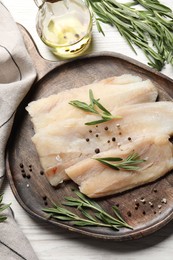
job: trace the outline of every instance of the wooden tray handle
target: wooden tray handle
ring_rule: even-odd
[[[32,37],[26,29],[20,24],[18,24],[19,30],[20,30],[24,40],[24,42],[28,51],[29,55],[30,55],[35,67],[37,71],[38,76],[37,77],[37,81],[39,80],[50,71],[66,62],[64,61],[50,61],[43,58],[39,52],[39,51]]]

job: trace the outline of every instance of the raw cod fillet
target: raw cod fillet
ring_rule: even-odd
[[[119,130],[116,126],[116,121],[111,121],[106,124],[102,124],[97,127],[95,126],[90,127],[85,125],[86,122],[99,119],[97,116],[87,113],[68,104],[72,100],[77,99],[85,102],[89,102],[89,89],[92,89],[94,94],[95,98],[100,98],[100,101],[108,110],[113,111],[117,109],[124,104],[128,104],[148,102],[152,102],[156,100],[158,93],[156,87],[148,80],[142,81],[141,78],[130,75],[122,75],[124,76],[110,78],[79,88],[61,92],[59,94],[50,96],[50,97],[31,102],[26,109],[31,116],[36,134],[33,136],[32,140],[36,147],[43,168],[51,185],[55,186],[64,180],[68,178],[64,170],[77,162],[95,154],[95,150],[97,145],[101,146],[101,151],[106,151],[117,146],[117,142],[112,142],[108,143],[108,140],[115,136],[119,135]],[[114,128],[110,131],[105,131],[104,128],[109,125]],[[90,142],[86,142],[87,138],[89,138]],[[88,132],[92,129],[92,134]]]
[[[83,115],[83,111],[79,110],[68,104],[72,100],[80,100],[89,103],[89,89],[92,89],[95,97],[100,99],[100,103],[107,108],[110,112],[116,107],[122,106],[122,104],[130,104],[147,102],[151,102],[155,101],[158,95],[158,91],[151,81],[149,80],[142,81],[142,79],[138,77],[130,75],[125,75],[118,77],[113,77],[88,85],[79,88],[75,88],[68,90],[63,91],[56,95],[52,95],[46,98],[31,102],[26,108],[30,115],[31,115],[31,119],[34,125],[35,133],[55,121],[63,121],[70,118],[76,118],[80,119]]]
[[[46,171],[47,176],[50,183],[55,186],[64,179],[68,179],[64,171],[67,167],[66,162],[73,164],[85,158],[90,157],[95,153],[98,148],[100,153],[102,152],[117,148],[121,151],[121,145],[128,143],[132,144],[135,140],[155,133],[155,135],[167,135],[168,139],[173,133],[173,103],[165,101],[166,102],[156,102],[140,104],[136,104],[122,107],[114,111],[123,117],[121,118],[108,121],[97,126],[86,126],[85,122],[96,120],[98,120],[98,116],[92,115],[87,115],[81,118],[81,120],[75,119],[69,119],[70,122],[63,123],[62,126],[58,121],[53,124],[42,131],[36,133],[32,139],[39,153],[41,163]],[[53,153],[54,163],[52,165],[51,157]],[[59,156],[59,160],[57,162],[55,155]]]
[[[171,142],[169,142],[168,137],[163,135],[161,136],[157,135],[155,136],[148,136],[144,138],[134,141],[133,144],[128,144],[121,147],[121,149],[114,149],[101,153],[90,158],[85,159],[66,169],[67,174],[74,182],[78,184],[81,192],[89,197],[94,198],[101,197],[118,193],[155,180],[162,176],[168,172],[173,169],[173,146]],[[145,160],[147,160],[138,165],[139,170],[135,171],[116,170],[109,167],[93,159],[95,158],[112,157],[118,157],[125,158],[136,151],[140,155],[140,158]]]

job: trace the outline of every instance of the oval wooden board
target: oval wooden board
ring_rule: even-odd
[[[155,182],[118,195],[100,199],[98,201],[110,214],[112,205],[119,205],[120,211],[127,222],[135,228],[133,230],[123,229],[117,232],[110,229],[94,227],[77,228],[67,223],[51,220],[47,220],[47,216],[42,210],[45,206],[45,201],[42,197],[47,196],[47,200],[48,206],[51,206],[51,202],[60,203],[63,201],[64,197],[73,195],[71,189],[75,185],[71,182],[65,183],[56,189],[50,186],[44,175],[40,174],[41,168],[35,148],[30,139],[34,133],[32,124],[25,108],[30,101],[34,100],[54,94],[66,89],[82,86],[107,77],[129,73],[140,76],[144,79],[150,79],[159,88],[159,100],[170,100],[173,96],[173,81],[157,72],[127,57],[119,55],[115,53],[101,53],[94,56],[90,56],[71,61],[67,63],[61,62],[52,62],[46,61],[39,55],[31,38],[27,32],[22,27],[22,31],[26,45],[38,71],[38,78],[36,83],[32,86],[31,90],[18,108],[15,118],[13,127],[7,149],[7,173],[12,190],[18,201],[25,210],[32,215],[43,220],[48,221],[58,227],[62,227],[77,232],[94,237],[99,238],[119,240],[136,239],[149,234],[161,228],[172,219],[173,213],[173,174],[169,173],[164,177]],[[23,164],[25,172],[30,175],[30,178],[23,178],[21,164]],[[160,202],[164,197],[167,201],[167,204]],[[139,208],[135,210],[135,203],[139,203]],[[149,202],[154,203],[152,208]],[[141,203],[144,197],[145,202]],[[164,125],[164,122],[159,123]]]

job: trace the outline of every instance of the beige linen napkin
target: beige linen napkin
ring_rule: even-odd
[[[9,209],[7,209],[4,214],[7,216],[7,220],[5,222],[1,223],[0,224],[0,230],[1,228],[0,235],[0,259],[3,260],[38,260],[29,242],[19,228],[17,224],[14,219],[13,212]]]
[[[3,5],[1,1],[0,3],[0,63],[0,179],[2,180],[5,170],[5,149],[6,145],[11,129],[16,109],[28,91],[32,84],[36,76],[36,73],[29,56],[26,50],[21,36],[17,26],[8,11]]]
[[[23,40],[16,24],[7,10],[4,5],[0,1],[0,71],[0,190],[5,171],[5,149],[11,129],[16,109],[32,85],[36,77],[36,72],[25,47]],[[30,260],[38,260],[29,242],[16,223],[14,218],[9,209],[5,211],[8,219],[4,222],[0,223],[0,259],[5,260],[17,260],[21,259]]]

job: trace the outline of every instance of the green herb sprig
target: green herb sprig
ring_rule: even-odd
[[[163,68],[166,63],[173,64],[173,15],[172,10],[168,7],[162,4],[157,0],[134,0],[130,2],[120,3],[115,0],[85,0],[91,11],[93,17],[96,23],[98,31],[104,35],[104,32],[101,26],[100,22],[106,23],[116,27],[120,34],[125,38],[127,42],[136,54],[135,45],[143,51],[149,62],[148,64],[159,71]],[[137,5],[145,10],[140,10],[133,7]]]
[[[0,222],[4,222],[7,218],[4,214],[1,213],[11,205],[9,204],[4,204],[2,203],[3,199],[3,195],[1,193],[0,198]]]
[[[81,212],[84,217],[81,217],[67,209],[63,207],[55,204],[53,208],[47,208],[43,209],[43,211],[50,214],[49,216],[55,219],[57,219],[63,221],[71,221],[72,224],[76,226],[82,226],[80,227],[89,226],[95,226],[106,227],[111,228],[117,231],[121,228],[125,228],[134,229],[129,225],[128,225],[122,217],[117,207],[115,206],[112,207],[113,213],[115,214],[115,218],[109,214],[93,200],[88,199],[88,198],[78,191],[76,190],[74,191],[78,198],[74,197],[65,197],[65,201],[62,205],[68,206],[70,207],[74,207]],[[91,215],[87,209],[88,209],[92,210],[93,214]]]
[[[132,153],[124,159],[123,159],[119,157],[113,157],[97,158],[93,158],[96,160],[116,170],[125,169],[123,170],[131,171],[135,171],[139,170],[139,166],[138,165],[143,162],[145,162],[145,160],[139,158],[141,157],[136,153]]]
[[[99,101],[99,99],[95,99],[93,93],[91,89],[89,91],[90,104],[88,104],[84,102],[76,100],[70,101],[69,104],[74,106],[74,107],[78,108],[87,112],[90,112],[95,114],[101,116],[102,119],[100,120],[93,121],[85,123],[85,125],[93,125],[103,123],[116,118],[121,118],[121,116],[113,116]]]

